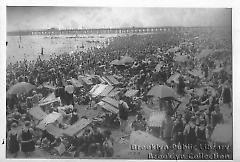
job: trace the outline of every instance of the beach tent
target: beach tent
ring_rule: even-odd
[[[60,105],[61,101],[60,97],[49,99],[51,97],[47,98],[48,99],[44,100],[40,103],[39,104],[40,107],[46,107],[50,105],[51,104],[56,105]]]
[[[73,136],[78,134],[86,127],[92,122],[92,120],[81,118],[83,119],[81,119],[74,124],[67,128],[63,130],[63,135],[69,136]]]
[[[114,87],[110,85],[106,85],[108,86],[100,93],[100,96],[108,96],[108,95],[114,88]]]
[[[98,84],[102,83],[102,80],[98,77],[100,76],[95,75],[91,75],[87,77],[90,79],[88,80],[91,80],[93,84]]]
[[[140,90],[136,90],[130,89],[124,94],[126,97],[131,97],[135,96],[138,92]]]
[[[102,79],[103,78],[98,75],[95,75],[95,78],[97,78],[101,84],[105,84],[106,82],[106,81]]]
[[[108,80],[110,79],[108,79],[104,76],[103,75],[102,80],[109,85],[111,85],[111,82]]]
[[[39,106],[35,107],[34,107],[29,110],[29,114],[32,116],[34,116],[32,117],[38,120],[40,120],[44,119],[47,115]]]
[[[52,123],[56,123],[54,122],[58,121],[56,122],[61,123],[63,119],[63,117],[61,113],[53,112],[51,113],[46,116],[45,117],[37,126],[37,128],[44,130],[45,130],[47,125]]]
[[[106,77],[110,83],[110,85],[118,85],[120,83],[118,81],[114,76],[110,75],[108,76],[106,76]]]
[[[107,103],[117,108],[118,108],[119,103],[120,102],[112,98],[108,97],[104,97],[102,100],[102,101]]]
[[[56,126],[52,124],[48,124],[46,127],[46,131],[50,134],[54,136],[56,138],[63,136],[62,135],[62,133],[63,129],[61,129]]]
[[[100,95],[108,85],[102,84],[98,84],[96,85],[90,90],[90,94],[94,97],[96,97]]]
[[[98,104],[100,107],[106,110],[115,114],[117,114],[119,111],[117,108],[110,104],[106,102],[102,101],[101,100]]]
[[[56,94],[52,93],[47,96],[47,97],[40,100],[39,103],[45,103],[50,101],[56,99],[55,95]]]
[[[107,96],[109,97],[113,97],[117,96],[120,92],[118,88],[114,88],[111,92],[110,90],[110,94],[109,92]]]
[[[98,87],[100,85],[97,84],[93,86],[89,92],[90,94],[94,92]]]

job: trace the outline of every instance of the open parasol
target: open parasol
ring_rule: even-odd
[[[18,83],[17,83],[10,88],[7,92],[8,95],[16,94],[27,93],[34,89],[36,89],[36,86],[33,85],[29,83],[25,82],[20,82]]]
[[[147,95],[149,96],[153,96],[161,98],[176,98],[177,96],[174,90],[171,88],[165,85],[157,85],[153,87],[152,87],[148,93]]]

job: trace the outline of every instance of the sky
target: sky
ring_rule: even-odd
[[[231,9],[221,8],[149,8],[141,7],[137,8],[129,7],[125,8],[117,7],[62,7],[58,6],[54,7],[39,7],[35,6],[35,7],[29,6],[31,7],[7,7],[7,31],[22,30],[47,29],[54,27],[62,29],[71,28],[103,28],[132,27],[143,27],[166,26],[231,26]]]

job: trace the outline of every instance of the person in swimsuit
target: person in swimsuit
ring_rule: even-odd
[[[21,147],[21,151],[25,153],[26,157],[28,157],[32,151],[33,152],[35,149],[35,143],[33,139],[34,132],[32,128],[31,129],[31,125],[30,121],[25,121],[25,125],[21,132],[20,131]]]
[[[18,135],[17,126],[17,122],[16,124],[15,122],[11,124],[11,129],[8,133],[8,143],[9,141],[8,149],[11,154],[13,154],[13,157],[16,158],[18,154],[19,148]]]

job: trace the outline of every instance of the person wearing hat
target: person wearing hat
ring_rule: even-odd
[[[209,95],[208,90],[206,87],[203,92],[203,95],[201,97],[201,105],[204,105],[209,104]]]
[[[39,101],[39,96],[36,91],[33,91],[33,96],[31,97],[32,101],[32,105],[34,106],[38,105]]]
[[[19,149],[18,135],[17,124],[18,123],[14,122],[11,124],[11,128],[9,132],[8,133],[8,149],[10,153],[12,153],[14,158],[17,157],[17,156]]]
[[[127,128],[128,121],[128,117],[129,107],[127,103],[123,100],[123,97],[120,97],[119,106],[118,104],[119,114],[118,113],[120,120],[121,131],[124,132],[125,132],[126,126]]]
[[[76,122],[77,122],[79,118],[77,113],[77,109],[73,109],[71,114],[70,125],[72,125]]]
[[[143,118],[142,114],[138,113],[140,114],[137,114],[136,118],[137,119],[132,122],[132,127],[134,131],[141,130],[142,131],[146,131],[146,128],[147,124]]]
[[[31,151],[32,153],[35,149],[35,144],[33,140],[34,131],[33,130],[31,127],[31,125],[30,121],[25,121],[25,123],[24,127],[20,133],[19,137],[20,137],[21,143],[21,147],[22,153],[23,151],[28,158],[29,155]]]

